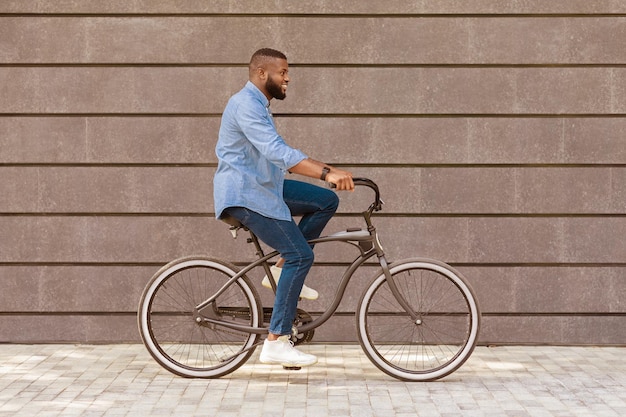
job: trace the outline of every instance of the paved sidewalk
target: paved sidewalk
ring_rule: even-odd
[[[301,346],[302,350],[318,355],[321,362],[314,366],[297,371],[285,371],[279,366],[262,365],[258,361],[258,350],[248,363],[234,373],[216,380],[193,380],[174,376],[158,366],[142,345],[0,345],[0,416],[178,416],[252,417],[257,416],[411,416],[565,416],[626,417],[626,348],[538,347],[479,347],[460,370],[440,381],[427,383],[405,383],[389,377],[370,364],[358,345],[331,345],[313,344]]]

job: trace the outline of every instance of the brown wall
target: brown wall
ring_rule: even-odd
[[[314,157],[377,180],[387,204],[377,219],[390,259],[424,255],[444,260],[463,270],[475,288],[485,316],[480,343],[626,344],[626,47],[626,4],[622,1],[414,1],[325,1],[304,3],[279,0],[251,11],[247,1],[61,1],[13,0],[0,4],[0,342],[96,342],[139,341],[134,315],[143,285],[163,263],[180,256],[201,252],[242,262],[252,256],[242,239],[233,242],[224,225],[213,219],[212,176],[216,163],[213,151],[224,102],[246,82],[246,63],[254,49],[267,46],[283,50],[289,56],[292,80],[288,100],[272,104],[280,133],[291,143]],[[343,262],[354,254],[343,249],[322,246],[317,249],[319,263],[307,282],[322,291],[321,301],[301,304],[308,311],[317,312],[328,302]],[[372,270],[352,285],[338,317],[317,331],[315,341],[356,341],[352,313]],[[369,200],[368,191],[342,196],[341,214],[330,223],[328,232],[359,224],[357,214]]]

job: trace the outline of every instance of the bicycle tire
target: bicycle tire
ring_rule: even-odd
[[[407,314],[393,295],[382,269],[363,293],[356,314],[359,341],[365,353],[375,366],[390,376],[407,381],[431,381],[445,377],[461,367],[472,353],[477,342],[481,318],[480,310],[472,289],[463,276],[447,264],[435,260],[418,258],[400,261],[390,266],[390,272],[399,290],[418,317],[415,321]]]
[[[202,322],[203,316],[253,327],[262,325],[263,315],[257,292],[246,276],[242,276],[230,285],[218,299],[199,312],[195,307],[214,294],[239,270],[231,264],[217,259],[195,256],[172,261],[159,270],[146,285],[139,304],[138,315],[138,326],[142,341],[153,358],[163,367],[176,375],[192,378],[216,378],[232,372],[244,364],[254,351],[260,336]]]

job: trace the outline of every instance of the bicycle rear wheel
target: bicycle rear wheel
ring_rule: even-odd
[[[390,272],[397,287],[417,317],[413,319],[401,306],[393,294],[382,270],[363,294],[357,310],[357,324],[359,341],[369,359],[382,371],[398,379],[412,381],[429,381],[441,378],[455,371],[469,358],[476,344],[480,326],[480,311],[471,288],[461,274],[444,263],[427,259],[412,259],[398,262],[390,266]]]
[[[206,324],[204,317],[240,325],[258,327],[262,324],[263,315],[256,290],[244,276],[231,283],[216,300],[201,310],[196,307],[216,293],[238,272],[235,266],[219,260],[201,257],[191,257],[173,261],[159,270],[147,285],[142,295],[138,312],[138,326],[144,344],[154,359],[162,366],[175,374],[186,377],[215,378],[236,370],[250,357],[260,336],[216,324]]]

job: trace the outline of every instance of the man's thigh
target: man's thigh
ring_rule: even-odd
[[[307,183],[293,180],[285,180],[284,184],[283,193],[284,200],[290,210],[292,215],[296,216],[300,216],[315,212],[326,208],[327,206],[335,204],[336,194],[331,190]]]
[[[247,227],[263,242],[282,254],[297,250],[302,247],[308,247],[306,240],[298,227],[293,220],[289,221],[279,220],[266,217],[244,207],[230,207],[224,211],[238,220]]]

